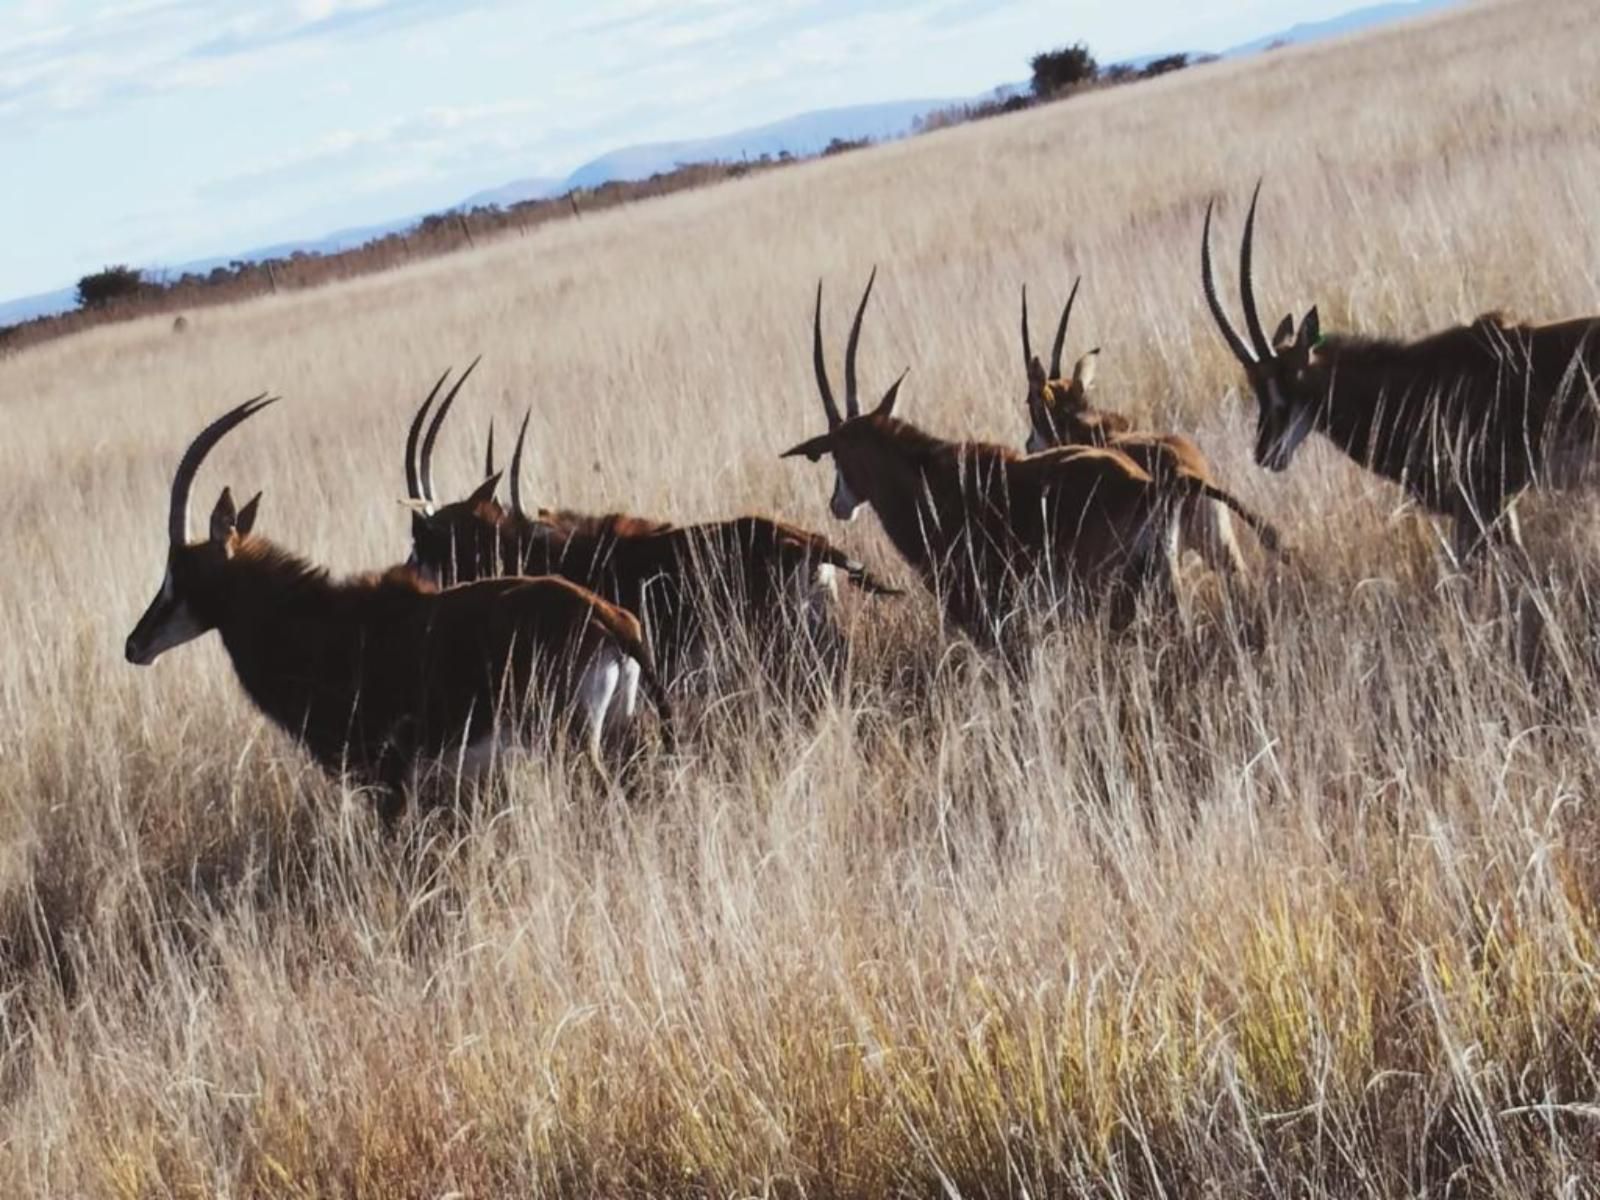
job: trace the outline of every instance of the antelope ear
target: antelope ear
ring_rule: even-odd
[[[891,417],[897,401],[899,390],[910,370],[908,366],[888,389],[874,412],[874,416]]]
[[[1314,305],[1306,315],[1300,326],[1297,343],[1302,348],[1309,349],[1314,347],[1321,339],[1319,311]]]
[[[1039,357],[1035,355],[1030,358],[1027,368],[1028,378],[1031,389],[1041,390],[1047,381],[1045,370]]]
[[[241,536],[251,534],[259,512],[259,508],[263,493],[258,491],[243,507],[238,513],[236,521],[236,532]]]
[[[492,501],[501,478],[501,474],[497,472],[492,474],[481,483],[469,496],[465,502],[468,507],[475,507],[484,502]]]
[[[1293,316],[1291,314],[1285,316],[1277,328],[1272,339],[1272,346],[1277,347],[1282,347],[1287,345],[1294,339],[1295,331]]]
[[[783,452],[780,457],[784,458],[795,457],[804,457],[813,462],[818,462],[823,457],[832,453],[833,446],[831,433],[817,436],[798,444]]]
[[[1079,358],[1074,367],[1072,382],[1084,391],[1092,386],[1095,376],[1100,348],[1096,347]]]
[[[234,533],[237,525],[237,511],[229,487],[224,487],[215,505],[210,518],[210,539],[213,543],[222,544]]]

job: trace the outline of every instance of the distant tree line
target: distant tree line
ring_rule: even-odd
[[[300,250],[286,257],[254,261],[236,260],[204,272],[163,278],[124,265],[110,266],[79,279],[76,310],[0,327],[0,355],[110,321],[230,303],[283,290],[297,290],[383,270],[471,245],[475,239],[510,233],[527,234],[552,221],[566,220],[641,200],[782,167],[802,160],[786,152],[727,162],[681,164],[644,180],[609,182],[600,186],[575,189],[561,196],[428,215],[414,227],[332,254]],[[836,138],[822,153],[837,154],[869,143]]]
[[[1031,75],[1028,92],[998,95],[991,99],[956,105],[927,114],[917,121],[917,132],[928,132],[971,121],[994,117],[1066,98],[1087,90],[1151,79],[1201,62],[1212,61],[1214,57],[1175,53],[1150,60],[1139,66],[1123,63],[1102,67],[1086,44],[1078,42],[1034,55],[1029,62]]]
[[[735,162],[685,163],[641,181],[615,181],[591,188],[578,188],[557,197],[430,214],[413,227],[334,254],[301,251],[284,258],[255,261],[237,260],[203,273],[186,273],[176,278],[154,278],[126,265],[108,266],[77,281],[77,310],[0,328],[0,354],[110,320],[225,303],[286,289],[294,290],[361,275],[475,244],[477,238],[514,231],[523,235],[550,221],[578,218],[585,213],[736,178],[801,161],[799,157],[783,152]],[[939,110],[917,120],[915,132],[927,132],[960,123],[997,116],[1073,96],[1085,90],[1158,77],[1207,59],[1177,53],[1152,60],[1139,67],[1119,63],[1102,69],[1087,45],[1080,41],[1032,56],[1030,91]],[[869,145],[872,140],[835,137],[818,155],[825,158]]]

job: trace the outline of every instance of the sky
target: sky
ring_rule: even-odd
[[[1291,25],[1360,7],[1360,0],[695,0],[0,0],[0,229],[0,299],[55,289],[109,263],[171,264],[446,208],[476,191],[526,177],[561,177],[600,153],[629,144],[718,135],[818,108],[892,100],[963,97],[1026,78],[1032,53],[1081,39],[1105,62],[1162,49],[1220,49]]]

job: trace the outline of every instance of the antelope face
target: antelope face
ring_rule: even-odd
[[[1315,427],[1319,404],[1311,374],[1316,344],[1320,337],[1318,315],[1314,308],[1296,331],[1292,317],[1285,317],[1274,338],[1273,355],[1250,373],[1258,407],[1255,459],[1260,466],[1278,473],[1288,468],[1296,451]]]
[[[835,518],[848,522],[858,515],[868,489],[870,467],[852,447],[856,445],[855,435],[864,423],[878,416],[891,415],[904,372],[887,391],[874,412],[862,416],[858,400],[856,358],[862,321],[876,275],[874,268],[856,311],[847,342],[845,361],[845,403],[843,413],[836,402],[826,369],[821,326],[822,283],[818,283],[813,328],[813,363],[816,380],[829,432],[800,444],[783,453],[783,457],[802,456],[814,462],[831,454],[835,463],[834,484],[830,500],[830,511]]]
[[[446,505],[432,512],[414,508],[412,516],[412,550],[409,562],[424,579],[438,587],[448,587],[499,574],[498,531],[504,513],[492,497],[500,476],[495,475],[487,479],[467,499]]]
[[[1093,379],[1099,352],[1098,348],[1082,356],[1075,365],[1071,379],[1046,379],[1042,363],[1035,357],[1029,361],[1029,391],[1026,403],[1030,425],[1026,448],[1029,454],[1069,444],[1080,444],[1094,440],[1082,417],[1089,406],[1088,395]]]
[[[801,443],[784,452],[782,457],[804,457],[813,463],[830,456],[833,460],[835,482],[829,510],[839,520],[848,522],[856,517],[864,503],[875,461],[869,428],[879,416],[890,416],[900,384],[898,379],[878,407],[871,413],[845,421],[829,432]]]
[[[164,652],[196,638],[216,627],[217,619],[208,598],[215,591],[209,585],[236,550],[240,539],[251,531],[259,505],[259,494],[236,513],[230,491],[224,488],[211,518],[211,536],[203,542],[173,546],[169,549],[167,569],[160,588],[125,643],[126,660],[136,665],[149,665]]]
[[[858,514],[863,502],[856,492],[851,489],[845,478],[843,470],[835,463],[834,485],[830,499],[830,513],[837,519],[843,522],[853,521]]]
[[[1258,416],[1255,455],[1257,464],[1276,472],[1286,469],[1298,448],[1317,423],[1322,399],[1316,381],[1322,373],[1313,370],[1321,338],[1318,312],[1313,306],[1297,330],[1291,317],[1285,317],[1271,341],[1266,336],[1259,317],[1252,279],[1253,234],[1261,186],[1258,182],[1246,217],[1240,252],[1240,292],[1249,343],[1238,334],[1218,297],[1212,264],[1210,230],[1215,202],[1207,208],[1202,239],[1202,283],[1207,303],[1217,327],[1249,379],[1257,400]]]
[[[160,588],[126,641],[125,654],[128,661],[136,665],[150,665],[162,653],[208,632],[211,627],[196,615],[185,597],[186,593],[181,580],[191,573],[187,568],[185,557],[190,548],[186,547],[170,554],[167,571]]]

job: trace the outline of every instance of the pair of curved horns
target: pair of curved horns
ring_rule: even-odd
[[[1212,263],[1210,233],[1215,200],[1208,202],[1203,232],[1202,251],[1202,281],[1207,303],[1218,327],[1236,358],[1248,368],[1270,361],[1276,356],[1261,324],[1254,293],[1252,264],[1254,227],[1262,181],[1258,180],[1253,193],[1244,228],[1240,257],[1240,279],[1241,299],[1248,333],[1255,350],[1254,355],[1232,324],[1217,294]]]
[[[847,342],[845,364],[845,414],[841,416],[830,385],[826,369],[821,326],[822,280],[818,282],[814,315],[813,365],[823,405],[828,419],[830,430],[851,419],[860,415],[857,385],[856,358],[862,321],[876,279],[876,267],[874,267],[856,311]]]
[[[432,452],[441,425],[461,388],[481,360],[480,354],[468,367],[447,393],[423,436],[422,427],[431,406],[451,374],[451,369],[447,368],[437,381],[412,420],[408,433],[405,452],[405,468],[408,500],[423,502],[431,506],[436,503],[432,471]],[[420,456],[417,446],[421,436]],[[489,454],[492,460],[492,440]]]
[[[194,438],[181,457],[172,485],[169,510],[169,543],[174,548],[187,544],[189,503],[194,478],[207,455],[225,435],[244,421],[280,399],[262,393],[229,410],[213,421]]]
[[[1062,370],[1061,362],[1070,318],[1081,283],[1081,275],[1075,279],[1060,318],[1053,343],[1049,379],[1060,379]],[[1022,288],[1021,327],[1023,351],[1023,360],[1025,369],[1032,360],[1026,284]]]

